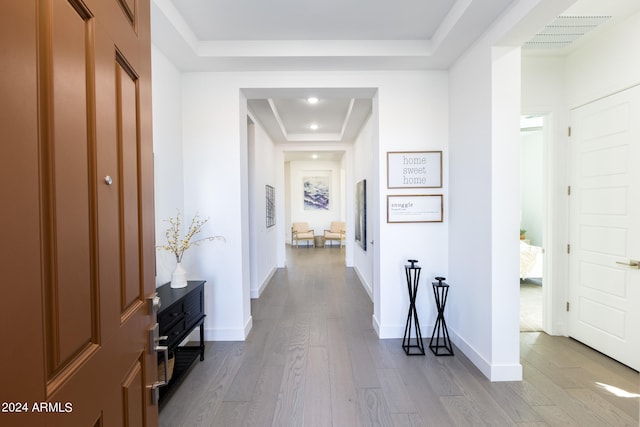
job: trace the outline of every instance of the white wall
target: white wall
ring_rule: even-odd
[[[519,359],[518,256],[519,195],[518,190],[519,92],[519,50],[499,51],[495,60],[496,49],[486,42],[477,46],[455,64],[450,73],[451,115],[450,125],[451,141],[451,168],[450,285],[448,319],[454,341],[477,366],[492,380],[514,380],[522,377]]]
[[[450,70],[450,143],[451,183],[449,255],[450,259],[448,321],[454,342],[490,380],[516,380],[522,377],[522,369],[519,361],[518,276],[518,239],[517,234],[519,217],[518,194],[519,89],[520,77],[519,50],[494,47],[504,31],[513,24],[504,24],[499,20],[488,34],[464,54]]]
[[[379,87],[377,100],[374,104],[373,117],[378,119],[377,138],[374,134],[374,164],[372,172],[376,177],[367,193],[371,196],[367,201],[367,215],[372,214],[373,234],[367,237],[369,250],[374,250],[374,326],[381,338],[397,338],[403,336],[409,304],[404,267],[409,259],[417,259],[422,268],[420,288],[415,301],[423,333],[429,330],[436,317],[435,305],[430,287],[433,277],[448,274],[448,208],[449,204],[448,167],[448,117],[447,72],[428,72],[393,75]],[[386,153],[392,151],[443,151],[443,189],[387,189],[387,174]],[[440,223],[387,223],[387,198],[388,194],[444,194],[444,221]],[[371,239],[375,243],[369,246]]]
[[[205,335],[207,340],[242,340],[251,328],[251,318],[248,308],[250,299],[248,254],[249,246],[248,219],[244,211],[247,201],[246,108],[241,108],[239,88],[223,79],[212,79],[206,74],[188,73],[183,75],[183,131],[185,198],[185,209],[188,213],[197,211],[212,218],[214,233],[224,235],[227,243],[216,242],[200,246],[197,264],[189,266],[188,271],[207,282]],[[241,143],[240,135],[244,136]]]
[[[227,243],[201,246],[202,260],[192,272],[208,282],[206,339],[243,339],[252,323],[248,307],[250,274],[243,264],[243,245],[248,245],[249,226],[243,222],[242,202],[249,196],[243,189],[242,176],[247,174],[247,166],[243,159],[246,140],[246,105],[241,96],[241,88],[316,87],[377,88],[379,148],[373,155],[380,173],[380,182],[386,183],[386,152],[408,150],[443,150],[445,165],[447,161],[447,72],[263,72],[250,73],[187,73],[183,75],[185,205],[188,210],[204,212],[216,220],[216,231],[227,238]],[[422,260],[424,281],[447,272],[447,222],[428,224],[386,224],[382,215],[376,244],[380,259],[373,286],[380,296],[377,304],[375,325],[383,338],[402,337],[408,307],[403,267],[409,257]],[[432,295],[425,289],[419,296],[418,308],[424,326],[435,318]],[[373,180],[369,209],[386,212],[387,188],[381,188]],[[444,199],[448,201],[448,190],[445,170]]]
[[[183,162],[182,155],[182,98],[181,73],[156,47],[152,45],[152,62],[153,72],[152,91],[154,164],[156,241],[159,246],[166,242],[165,231],[168,225],[165,221],[170,217],[175,217],[178,211],[184,212]],[[156,262],[156,285],[161,285],[170,281],[172,272],[176,264],[175,257],[168,251],[157,251]]]
[[[518,184],[519,176],[520,46],[543,25],[574,1],[537,2],[515,1],[475,44],[450,68],[450,135],[451,191],[449,256],[450,260],[451,300],[449,308],[449,323],[454,341],[481,371],[493,381],[518,380],[523,376],[519,358],[519,282],[518,265],[519,193]]]
[[[355,191],[355,184],[364,179],[368,183],[367,190],[367,201],[371,198],[371,190],[373,174],[372,168],[374,164],[373,149],[373,134],[372,129],[374,125],[372,116],[370,116],[354,143],[353,152],[353,157],[358,160],[354,162],[354,171],[353,176],[352,191]],[[373,247],[368,244],[368,250],[363,250],[359,245],[354,242],[353,247],[353,266],[370,297],[373,299]],[[367,242],[372,241],[373,225],[370,213],[367,217],[366,227],[368,234]],[[350,222],[352,225],[356,218],[351,218]],[[353,236],[349,239],[353,242]]]
[[[488,366],[491,362],[491,310],[492,278],[491,261],[491,57],[487,47],[484,52],[477,50],[469,53],[455,64],[450,73],[450,163],[452,167],[450,174],[450,258],[448,282],[451,286],[446,316],[453,340],[462,349],[465,341],[465,353],[477,353],[476,359]]]
[[[276,202],[283,197],[284,191],[278,180],[278,174],[283,164],[273,142],[266,133],[259,122],[253,120],[254,124],[249,126],[249,175],[250,181],[249,190],[251,197],[249,208],[250,215],[251,268],[251,277],[250,288],[251,298],[258,298],[275,272],[278,265],[278,230],[284,228],[284,218],[280,215],[276,215],[276,225],[268,228],[266,224],[266,184],[274,187]]]
[[[284,165],[284,222],[285,225],[281,232],[283,236],[285,242],[291,243],[291,181],[290,166],[290,162],[287,161]]]
[[[491,209],[492,289],[491,314],[492,324],[491,373],[488,377],[492,380],[520,380],[522,376],[519,347],[520,343],[519,312],[519,197],[519,161],[520,111],[521,63],[520,50],[507,47],[493,47],[492,78],[492,110]]]
[[[570,108],[574,108],[585,103],[616,92],[640,83],[640,55],[636,54],[640,51],[640,13],[637,13],[625,21],[617,25],[612,29],[592,40],[567,57],[567,66],[566,83],[568,104]]]

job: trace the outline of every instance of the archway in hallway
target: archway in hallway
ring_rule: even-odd
[[[347,176],[351,174],[351,153],[346,150],[337,151],[312,150],[308,151],[284,151],[284,191],[285,245],[294,245],[292,229],[292,223],[306,223],[316,238],[312,241],[305,241],[301,244],[305,247],[313,246],[322,247],[333,245],[333,242],[324,242],[324,230],[329,230],[332,222],[345,222],[351,229],[353,220],[351,214],[352,209],[347,209],[353,199],[353,187],[347,184]],[[350,240],[345,240],[345,244],[351,244]],[[301,242],[295,242],[296,247]]]
[[[282,136],[273,135],[274,130],[265,117],[265,110],[280,111],[273,99],[281,96],[287,98],[293,97],[291,89],[248,89],[243,91],[247,105],[247,134],[248,230],[250,238],[247,243],[250,268],[250,298],[258,298],[277,269],[287,265],[286,249],[291,243],[291,223],[295,221],[307,221],[317,236],[322,236],[332,221],[342,221],[348,224],[342,262],[348,266],[354,266],[353,224],[355,180],[368,179],[371,186],[371,173],[378,174],[373,159],[374,145],[372,139],[378,133],[370,130],[378,125],[371,111],[375,89],[333,89],[315,90],[331,97],[342,96],[351,97],[348,116],[358,124],[355,130],[347,130],[352,125],[342,124],[341,141],[284,141]],[[330,203],[325,211],[305,210],[303,181],[307,177],[325,177],[329,187]],[[358,273],[368,284],[368,293],[372,295],[373,261],[366,264]],[[270,227],[266,222],[266,205],[270,203],[266,194],[270,189],[273,193],[273,223]],[[355,161],[356,152],[366,152],[370,154],[365,160],[361,154]],[[370,251],[363,258],[372,257]],[[280,124],[275,130],[283,131]],[[288,135],[293,139],[302,137]],[[304,89],[295,89],[296,94]],[[354,96],[362,97],[356,100]]]

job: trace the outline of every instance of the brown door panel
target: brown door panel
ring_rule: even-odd
[[[95,239],[93,179],[93,132],[90,118],[95,114],[88,102],[92,97],[93,78],[90,74],[92,65],[89,61],[92,48],[91,31],[91,20],[81,15],[67,2],[52,2],[51,7],[41,10],[41,17],[48,18],[41,28],[41,46],[46,43],[47,48],[41,49],[41,96],[46,102],[41,105],[41,115],[45,127],[41,144],[43,204],[42,208],[43,220],[45,271],[45,304],[47,324],[47,376],[50,381],[85,351],[89,345],[97,343],[97,307],[93,298],[96,292],[95,251],[92,243]]]
[[[67,426],[110,425],[151,426],[157,424],[157,407],[153,405],[147,385],[156,381],[156,357],[149,349],[148,330],[156,320],[144,299],[155,292],[154,273],[153,176],[152,169],[149,0],[42,0],[36,1],[8,0],[0,17],[0,45],[10,60],[0,66],[3,100],[1,119],[4,133],[0,162],[2,199],[13,201],[2,214],[10,228],[4,237],[19,244],[2,250],[3,259],[14,259],[15,267],[5,278],[20,285],[7,288],[5,296],[10,303],[2,315],[3,335],[11,344],[0,355],[0,372],[3,382],[0,392],[3,402],[27,402],[29,414],[0,414],[0,425],[62,425]]]
[[[0,396],[1,402],[30,402],[43,400],[45,396],[44,348],[43,313],[41,279],[42,275],[40,221],[40,183],[39,174],[37,64],[36,3],[19,0],[3,1],[3,9],[9,9],[12,13],[0,12],[0,41],[4,58],[0,62],[0,90],[2,101],[0,105],[0,126],[2,133],[0,140],[0,196],[3,202],[0,216],[3,226],[3,243],[0,247],[0,256],[3,273],[3,308],[0,312],[1,331],[5,344],[0,355],[0,377],[2,381]],[[22,423],[29,426],[30,414],[18,413],[0,413],[0,425],[7,426]]]

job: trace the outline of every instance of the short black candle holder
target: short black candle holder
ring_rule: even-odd
[[[425,355],[425,351],[419,323],[418,316],[415,304],[419,281],[421,267],[417,266],[417,260],[407,260],[411,265],[405,265],[405,270],[408,290],[410,303],[404,334],[403,342],[402,346],[407,356],[420,355]],[[413,329],[415,336],[413,343],[411,338],[412,330]]]
[[[437,356],[452,356],[454,355],[444,315],[444,311],[449,289],[449,285],[443,281],[447,279],[443,277],[434,277],[438,282],[432,282],[434,296],[438,313],[429,346],[432,352]]]

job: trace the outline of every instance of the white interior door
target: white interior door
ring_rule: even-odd
[[[640,86],[610,96],[573,110],[571,115],[572,131],[570,146],[572,163],[571,172],[570,233],[570,293],[569,332],[572,337],[635,369],[640,371],[640,270],[633,260],[640,260]]]

